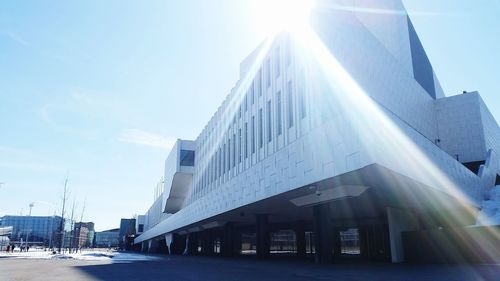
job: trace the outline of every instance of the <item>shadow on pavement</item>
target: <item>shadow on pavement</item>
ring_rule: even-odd
[[[473,280],[499,280],[500,272],[500,265],[398,265],[381,263],[377,264],[365,264],[361,263],[347,264],[316,265],[311,263],[295,261],[261,261],[245,259],[229,259],[213,257],[200,257],[168,256],[160,260],[80,266],[75,268],[98,280],[119,280],[123,281],[146,280],[173,280],[234,281],[257,280],[261,281],[272,280],[362,280],[382,280],[386,281],[393,280],[462,280],[466,281]]]

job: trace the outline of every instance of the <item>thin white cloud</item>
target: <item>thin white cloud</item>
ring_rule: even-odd
[[[23,156],[30,157],[34,155],[34,153],[28,150],[24,149],[17,148],[0,145],[0,156],[6,157],[4,156],[9,155],[14,155],[14,157],[19,157]]]
[[[165,137],[152,133],[137,129],[128,129],[123,131],[121,135],[118,137],[118,141],[130,143],[164,149],[168,150],[172,148],[175,143],[176,139],[175,138]]]
[[[17,34],[13,32],[4,30],[0,30],[0,36],[3,36],[9,38],[19,44],[24,46],[28,46],[29,44],[29,43]]]
[[[64,95],[59,95],[46,103],[39,108],[39,113],[44,121],[51,122],[61,115],[71,115],[76,118],[77,117],[81,119],[88,120],[102,119],[109,120],[129,120],[130,116],[133,112],[127,107],[125,103],[116,102],[120,100],[120,93],[116,92],[82,88],[77,87],[68,89]]]
[[[57,165],[52,164],[50,160],[29,150],[21,148],[12,147],[4,146],[0,146],[0,168],[4,169],[19,170],[24,170],[45,173],[59,173],[65,170]]]
[[[0,168],[16,170],[26,170],[43,173],[61,173],[65,170],[64,169],[57,166],[51,165],[46,163],[32,162],[17,162],[7,161],[5,162],[0,162]]]
[[[68,90],[69,94],[57,98],[41,106],[38,111],[41,118],[50,128],[56,131],[76,135],[87,138],[95,138],[99,133],[99,129],[92,124],[101,119],[105,122],[109,122],[113,120],[117,120],[126,115],[119,106],[114,105],[111,100],[116,94],[102,91],[91,90],[79,88],[75,88]]]

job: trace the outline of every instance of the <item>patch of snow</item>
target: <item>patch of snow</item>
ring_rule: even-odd
[[[73,253],[53,254],[49,251],[38,251],[35,250],[27,252],[17,252],[12,253],[0,252],[0,258],[29,259],[42,259],[65,260],[73,260],[96,261],[106,261],[114,263],[126,263],[140,261],[148,261],[157,260],[161,258],[159,257],[146,255],[138,253],[126,253],[110,251],[86,251],[78,253]]]
[[[49,258],[52,259],[71,259],[79,260],[100,261],[108,261],[113,258],[114,253],[108,252],[86,252],[82,253],[60,254],[51,255]]]
[[[484,201],[483,200],[481,211],[478,216],[476,225],[500,225],[500,186],[496,186],[490,190],[489,195],[489,199]]]
[[[113,258],[113,262],[116,263],[123,263],[139,261],[146,261],[159,260],[160,258],[161,257],[154,256],[150,256],[142,254],[137,253],[126,253],[118,252]]]

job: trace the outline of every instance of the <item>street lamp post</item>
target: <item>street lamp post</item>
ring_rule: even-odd
[[[32,209],[34,206],[34,202],[33,202],[29,204],[30,211],[29,212],[29,216],[31,216]]]
[[[30,230],[28,228],[26,231],[26,237],[25,241],[26,245],[26,250],[27,250],[29,246],[28,242],[29,234]],[[31,217],[32,209],[34,206],[34,202],[33,202],[29,204],[29,207],[30,209],[28,217]]]

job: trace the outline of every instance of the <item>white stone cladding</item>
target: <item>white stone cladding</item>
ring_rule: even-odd
[[[453,157],[457,157],[460,162],[469,162],[485,160],[487,152],[486,148],[479,104],[479,95],[476,93],[469,93],[436,100],[437,123],[439,130],[440,147]]]
[[[367,28],[354,17],[347,15],[338,16],[336,12],[326,12],[322,11],[314,15],[316,19],[315,27],[319,35],[329,50],[365,91],[371,97],[394,113],[429,139],[433,140],[437,138],[436,117],[432,98],[402,65]]]
[[[486,149],[488,150],[492,149],[496,154],[500,153],[500,129],[496,121],[484,102],[477,92],[473,93],[478,95],[479,105],[481,117],[481,121],[483,129]]]
[[[384,47],[399,63],[403,70],[413,76],[413,70],[407,21],[405,9],[401,1],[396,0],[380,0],[376,1],[370,0],[346,0],[344,5],[354,7],[362,7],[364,9],[352,12],[355,16],[378,40]],[[378,11],[387,11],[385,12],[366,12],[371,9]]]
[[[477,92],[469,92],[463,94],[444,98],[436,100],[437,123],[439,130],[440,147],[450,155],[456,158],[463,163],[479,161],[485,161],[485,163],[479,172],[479,176],[488,183],[489,188],[495,185],[496,176],[500,171],[500,129],[494,118]]]
[[[144,230],[145,232],[150,229],[157,225],[162,221],[169,217],[171,215],[169,214],[163,213],[163,209],[162,198],[160,197],[155,200],[155,201],[145,214],[144,225]]]

